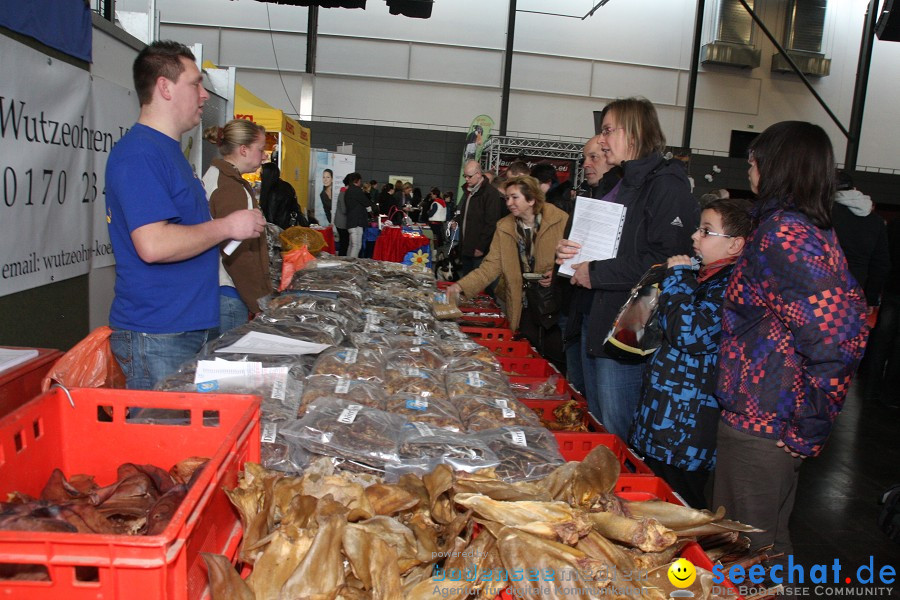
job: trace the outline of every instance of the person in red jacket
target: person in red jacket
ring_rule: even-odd
[[[804,459],[819,454],[843,405],[854,372],[863,353],[866,337],[866,303],[861,290],[851,275],[831,222],[831,204],[834,193],[834,158],[830,140],[821,126],[790,120],[770,126],[751,144],[748,171],[751,187],[758,198],[754,207],[754,227],[734,268],[725,296],[716,395],[723,410],[717,436],[717,457],[712,506],[724,506],[729,517],[765,530],[750,535],[752,551],[774,544],[774,552],[788,557],[793,551],[787,526],[793,507],[799,471]]]

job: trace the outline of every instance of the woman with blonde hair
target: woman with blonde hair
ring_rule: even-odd
[[[215,158],[202,178],[210,204],[210,213],[213,218],[221,218],[237,210],[258,209],[259,205],[251,187],[241,174],[256,172],[262,163],[266,141],[264,128],[248,120],[234,119],[222,127],[211,127],[204,131],[204,139],[218,146],[221,158]],[[256,300],[272,292],[269,274],[267,241],[264,235],[254,239],[245,240],[228,256],[223,251],[228,242],[221,244],[219,273],[220,291],[220,334],[249,321],[249,313],[260,312]]]
[[[450,294],[462,293],[470,297],[484,289],[502,274],[506,280],[505,309],[511,330],[519,330],[544,355],[559,362],[562,350],[561,337],[555,315],[538,304],[539,288],[551,289],[556,244],[561,240],[569,218],[565,212],[546,202],[538,181],[529,175],[507,179],[499,190],[504,193],[509,214],[498,221],[488,254],[479,267],[448,288]],[[532,292],[526,293],[526,286],[534,286]]]
[[[666,160],[663,154],[666,142],[655,108],[651,102],[642,98],[627,98],[613,101],[604,108],[598,144],[608,166],[622,168],[622,179],[601,199],[625,206],[625,215],[615,258],[578,263],[570,282],[592,292],[580,295],[581,336],[582,362],[589,409],[599,418],[610,432],[627,439],[640,397],[644,360],[610,355],[604,347],[604,342],[619,310],[628,297],[630,290],[653,264],[665,263],[669,256],[688,254],[693,244],[691,237],[699,223],[699,205],[692,196],[686,171],[680,160]],[[575,257],[581,245],[564,239],[556,252],[559,262]],[[580,324],[574,320],[569,326],[570,331]]]

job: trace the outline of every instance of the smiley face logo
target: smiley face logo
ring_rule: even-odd
[[[692,585],[696,579],[696,570],[693,564],[686,559],[680,558],[671,565],[668,571],[668,578],[671,584],[677,588],[686,588]]]

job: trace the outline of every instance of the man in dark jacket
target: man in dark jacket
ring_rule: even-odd
[[[358,257],[362,246],[363,232],[369,221],[368,212],[373,203],[361,188],[361,175],[357,171],[347,176],[348,185],[344,199],[346,214],[346,221],[350,242],[347,256]]]
[[[857,190],[850,175],[844,171],[838,171],[836,190],[832,211],[832,223],[848,263],[849,270],[864,291],[870,314],[880,302],[881,292],[891,268],[891,264],[886,226],[884,220],[872,211],[873,203],[870,197]]]
[[[461,274],[463,276],[479,267],[484,257],[488,253],[497,222],[506,213],[505,202],[498,190],[488,183],[478,162],[471,160],[465,164],[464,175],[466,182],[465,191],[459,218],[460,236]]]

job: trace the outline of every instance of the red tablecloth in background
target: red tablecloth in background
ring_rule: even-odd
[[[331,254],[336,254],[336,248],[335,244],[334,229],[332,224],[323,229],[317,229],[315,230],[322,234],[326,245],[323,250]]]
[[[403,232],[400,227],[389,227],[387,226],[382,229],[381,234],[376,240],[373,255],[373,259],[394,262],[402,262],[406,254],[411,251],[421,248],[430,243],[427,237]]]

